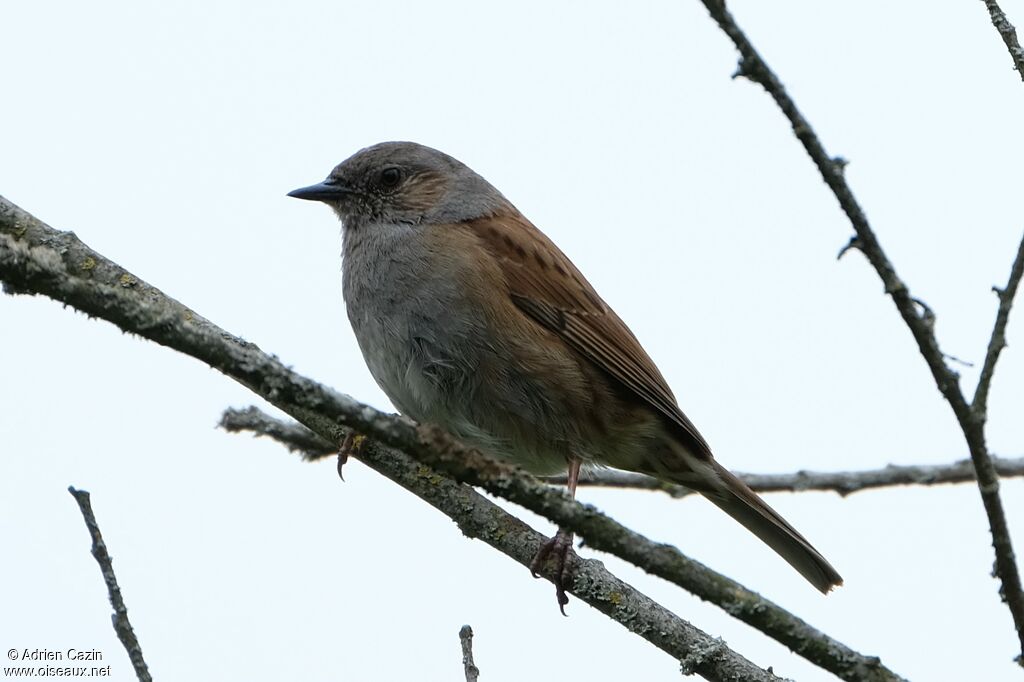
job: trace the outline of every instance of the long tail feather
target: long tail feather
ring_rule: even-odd
[[[822,555],[796,530],[736,476],[715,462],[713,466],[723,486],[714,490],[699,490],[707,498],[753,533],[775,551],[821,592],[827,593],[834,587],[842,585],[843,579]]]

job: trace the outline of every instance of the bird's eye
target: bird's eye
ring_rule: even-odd
[[[396,187],[401,179],[401,172],[399,168],[395,167],[388,167],[383,170],[380,175],[380,181],[382,186],[386,188],[392,188]]]

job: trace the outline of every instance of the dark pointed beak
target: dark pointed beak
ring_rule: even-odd
[[[354,192],[350,187],[332,179],[328,179],[323,182],[294,190],[288,193],[287,196],[306,200],[328,202],[336,201]]]

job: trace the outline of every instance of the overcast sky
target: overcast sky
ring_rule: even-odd
[[[391,407],[367,372],[345,317],[341,297],[339,224],[327,208],[285,197],[287,191],[321,180],[342,158],[380,140],[411,139],[449,152],[484,175],[563,248],[637,334],[724,465],[742,471],[842,470],[965,458],[963,437],[877,276],[857,252],[835,261],[852,230],[769,96],[748,81],[731,79],[736,53],[697,0],[664,2],[517,2],[501,8],[481,3],[345,2],[7,3],[0,51],[5,101],[0,110],[0,193],[294,368],[384,410]],[[483,682],[535,679],[679,679],[677,662],[573,598],[563,619],[551,587],[482,543],[465,539],[445,516],[356,462],[339,483],[332,462],[305,465],[276,444],[214,429],[223,408],[253,404],[252,394],[196,361],[41,298],[0,296],[0,533],[4,539],[0,648],[99,649],[117,681],[135,678],[110,625],[106,593],[68,484],[89,490],[144,652],[156,680],[460,680],[459,626],[471,623]],[[736,2],[729,5],[833,153],[850,159],[846,175],[901,276],[935,310],[942,349],[976,365],[957,369],[972,392],[997,305],[989,287],[1004,283],[1023,227],[1024,88],[981,2]],[[914,680],[1020,679],[1010,615],[997,596],[987,524],[975,485],[866,492],[844,499],[829,493],[774,494],[768,498],[844,575],[846,586],[824,598],[756,539],[703,499],[582,489],[579,498],[751,587],[850,646]],[[723,612],[614,558],[597,555],[615,573],[764,667],[801,681],[834,679]],[[990,400],[989,444],[996,454],[1024,455],[1024,302],[1013,318]],[[1018,556],[1024,554],[1024,481],[1010,480],[1002,488]],[[1024,27],[1024,1],[1004,1],[1010,19]],[[525,515],[546,534],[550,523]]]

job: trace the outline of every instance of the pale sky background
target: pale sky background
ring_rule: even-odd
[[[839,470],[953,461],[967,455],[962,435],[876,274],[857,252],[835,261],[853,231],[772,101],[755,84],[731,78],[737,54],[697,0],[664,2],[519,2],[499,6],[468,2],[12,2],[3,9],[0,193],[59,229],[74,230],[86,243],[209,318],[309,375],[382,409],[390,409],[359,356],[341,301],[339,224],[327,208],[284,197],[364,146],[387,139],[411,139],[445,150],[483,174],[565,250],[638,335],[723,463],[740,471]],[[679,679],[676,661],[574,599],[560,617],[551,587],[480,542],[465,539],[445,516],[356,462],[339,483],[333,461],[306,465],[274,443],[215,430],[222,409],[254,403],[249,392],[197,362],[43,298],[0,296],[0,534],[3,538],[0,648],[100,649],[118,681],[135,678],[110,625],[106,592],[68,484],[89,490],[146,658],[157,680],[462,680],[457,629],[471,623],[482,681]],[[981,2],[730,2],[730,7],[832,152],[849,158],[848,178],[901,276],[936,311],[943,350],[980,365],[997,305],[990,286],[1004,283],[1023,228],[1024,88]],[[912,680],[1020,680],[1010,614],[998,599],[987,525],[975,485],[872,491],[844,499],[829,493],[774,494],[768,497],[843,573],[847,585],[826,599],[740,526],[700,498],[583,489],[580,497],[655,540],[670,542]],[[611,557],[597,555],[613,572],[761,665],[802,681],[835,679],[712,606]],[[1014,457],[1024,453],[1024,306],[1021,301],[991,395],[989,438],[993,452]],[[1002,489],[1018,555],[1024,555],[1024,481],[1011,480]],[[1005,0],[1003,9],[1024,28],[1024,2]],[[958,368],[972,392],[978,369]]]

